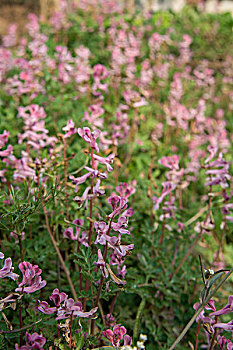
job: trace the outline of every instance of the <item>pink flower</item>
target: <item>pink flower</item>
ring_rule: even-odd
[[[75,190],[76,193],[78,190],[78,186],[83,183],[91,176],[91,172],[89,172],[85,174],[77,178],[76,178],[73,176],[69,176],[69,179],[71,179],[73,184],[75,184],[76,185]]]
[[[11,155],[13,150],[13,146],[12,145],[8,145],[7,149],[3,151],[0,151],[0,157],[7,157]]]
[[[66,294],[63,292],[59,292],[59,290],[58,289],[54,289],[53,292],[49,298],[52,302],[53,301],[56,306],[59,307],[61,303],[67,299],[68,298],[67,294]]]
[[[177,155],[172,155],[174,156],[166,157],[162,157],[159,161],[159,163],[168,168],[174,170],[178,170],[179,168],[179,156]]]
[[[17,37],[17,24],[14,23],[9,26],[7,35],[3,36],[2,38],[2,42],[4,47],[11,47],[16,45]]]
[[[76,233],[75,234],[73,233],[74,229],[73,227],[70,227],[64,231],[63,236],[66,238],[68,238],[72,240],[77,240],[79,236],[81,228],[79,227],[74,228],[76,229]],[[79,219],[75,219],[73,222],[74,224],[79,225],[83,225],[84,221]]]
[[[133,180],[132,182],[128,184],[126,183],[120,183],[120,185],[116,187],[116,190],[121,197],[123,197],[127,198],[136,192],[136,188],[135,187],[137,183],[136,180]]]
[[[0,136],[0,149],[5,146],[5,145],[8,141],[8,138],[10,133],[8,131],[4,130],[2,135],[1,133]]]
[[[213,326],[213,328],[220,328],[227,331],[233,331],[233,320],[227,323],[215,323]]]
[[[11,258],[6,258],[4,262],[4,266],[0,271],[0,278],[4,278],[8,277],[14,280],[17,280],[19,276],[19,275],[16,274],[12,272],[15,269],[12,266],[12,262]],[[0,258],[3,259],[4,257],[3,253],[0,253]]]
[[[102,164],[106,165],[108,173],[109,171],[110,173],[113,169],[110,164],[114,163],[113,162],[113,158],[114,160],[115,154],[113,153],[109,155],[105,158],[94,154],[93,157],[95,160]]]
[[[102,332],[103,336],[109,340],[114,347],[118,347],[120,345],[120,341],[124,338],[123,337],[126,333],[127,332],[125,327],[118,324],[113,327],[113,330],[109,329],[106,329],[108,330]],[[127,340],[128,342],[128,339]]]
[[[23,279],[20,284],[19,282],[18,288],[15,289],[16,292],[32,293],[41,289],[46,285],[46,281],[44,279],[43,282],[41,276],[42,271],[37,265],[33,265],[28,262],[21,262],[19,265],[19,269],[20,269],[23,275]]]
[[[84,312],[82,308],[82,304],[80,301],[74,302],[75,301],[71,298],[70,298],[66,300],[60,306],[57,311],[57,315],[56,320],[64,319],[69,318],[71,314],[75,317],[84,318],[92,318],[96,313],[98,309],[98,307],[96,307],[92,309],[88,312]]]
[[[108,77],[108,75],[109,75],[107,70],[105,66],[100,64],[98,64],[94,66],[94,70],[93,77],[102,80]]]
[[[116,223],[112,223],[112,225],[111,226],[114,231],[117,231],[121,233],[122,234],[130,234],[130,232],[126,229],[128,226],[128,218],[122,215],[122,217],[121,215],[119,219],[118,217],[118,222]]]
[[[96,140],[100,135],[100,130],[96,129],[92,132],[91,131],[88,127],[83,127],[83,129],[79,128],[78,129],[78,133],[83,139],[86,142],[94,149],[98,152],[99,152],[99,148],[97,142],[96,144]]]
[[[32,335],[26,332],[27,342],[27,344],[21,347],[18,347],[17,343],[15,346],[15,350],[44,350],[43,347],[46,342],[46,340],[43,336],[36,333],[33,333]]]
[[[98,249],[98,261],[93,263],[100,269],[101,273],[104,278],[107,278],[109,274],[107,269],[105,265],[105,261],[104,260],[100,249]]]
[[[114,217],[120,214],[121,211],[127,208],[127,199],[116,195],[114,194],[112,194],[108,199],[108,203],[112,206],[113,212],[107,216],[110,218]]]
[[[62,128],[63,132],[64,130],[65,132],[64,138],[67,138],[76,133],[77,133],[77,128],[76,130],[75,125],[72,119],[69,119],[66,126]]]
[[[233,295],[230,295],[228,298],[228,304],[223,308],[217,311],[215,309],[214,312],[209,315],[210,317],[223,315],[233,312]]]
[[[45,314],[52,314],[57,311],[57,308],[55,307],[50,307],[48,303],[46,301],[42,301],[42,303],[39,299],[38,301],[39,305],[37,308],[39,311]]]
[[[108,225],[103,221],[99,221],[101,222],[95,222],[94,225],[95,229],[97,233],[97,237],[95,243],[95,244],[100,243],[98,244],[104,245],[106,244],[106,240],[108,236],[106,235],[109,229],[109,225]]]
[[[173,191],[176,187],[176,185],[172,183],[167,181],[168,182],[163,182],[162,185],[163,189],[160,197],[153,197],[154,205],[155,203],[154,208],[155,210],[159,209],[159,205],[163,202],[164,198]]]

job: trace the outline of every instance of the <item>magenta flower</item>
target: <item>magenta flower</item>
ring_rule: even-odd
[[[40,335],[36,333],[33,333],[32,335],[26,332],[27,342],[27,344],[21,347],[19,347],[17,343],[15,346],[15,350],[44,350],[43,347],[46,342],[46,338],[43,337],[42,334]]]
[[[99,152],[99,148],[97,142],[96,144],[96,140],[100,135],[100,130],[96,129],[92,132],[91,131],[88,127],[83,127],[83,129],[79,128],[78,129],[78,133],[82,138],[85,142],[86,142],[94,149],[98,152]]]
[[[217,311],[216,310],[208,316],[218,316],[227,314],[233,312],[233,295],[230,295],[228,298],[228,304],[223,308]]]
[[[17,280],[19,276],[19,275],[16,274],[12,272],[15,269],[12,266],[12,262],[11,258],[6,258],[4,262],[4,266],[0,271],[0,278],[4,278],[8,277],[14,280]],[[4,254],[2,253],[0,253],[0,259],[2,259],[4,258]]]
[[[105,265],[105,261],[104,260],[100,249],[98,249],[98,261],[93,263],[100,269],[101,273],[104,278],[107,278],[109,274],[107,269]]]
[[[53,301],[57,308],[58,307],[59,307],[62,302],[66,300],[67,300],[68,296],[63,292],[59,292],[59,290],[58,289],[54,289],[53,292],[49,298],[52,302]]]
[[[218,344],[221,350],[223,350],[225,346],[226,345],[227,345],[226,350],[233,350],[233,344],[230,340],[225,338],[224,336],[218,335],[217,338]]]
[[[38,300],[39,306],[37,308],[39,311],[45,314],[52,314],[57,311],[57,308],[55,307],[50,307],[49,305],[46,301],[42,301]]]
[[[118,347],[120,345],[120,341],[124,338],[123,337],[126,333],[127,332],[125,327],[118,324],[113,327],[113,330],[109,329],[106,329],[108,330],[102,332],[103,336],[109,340],[114,347]],[[128,342],[128,339],[127,340]]]
[[[63,236],[63,237],[73,240],[77,240],[79,236],[81,228],[79,227],[75,227],[76,232],[74,235],[74,228],[72,227],[70,227],[64,231]],[[79,225],[83,225],[84,221],[79,219],[75,219],[73,222],[74,224]]]
[[[56,307],[50,307],[47,302],[44,301],[40,302],[39,300],[39,305],[37,308],[39,311],[45,314],[51,314],[57,311],[57,315],[56,320],[64,319],[69,318],[71,314],[75,317],[86,318],[92,318],[96,314],[98,307],[92,309],[88,312],[84,312],[82,307],[82,303],[80,301],[74,302],[75,301],[71,298],[68,299],[68,295],[63,292],[59,292],[59,290],[55,288],[49,299],[54,302],[55,306]]]
[[[215,328],[220,328],[227,331],[233,331],[233,320],[228,323],[216,323],[212,326]]]
[[[72,119],[69,119],[66,126],[62,128],[63,132],[64,130],[65,132],[64,138],[67,138],[76,133],[77,133],[77,129],[75,128],[75,124]]]
[[[132,338],[128,335],[126,334],[124,337],[124,346],[131,346],[132,344]]]
[[[44,279],[43,282],[41,276],[42,271],[37,265],[33,265],[28,262],[22,262],[18,265],[23,275],[23,279],[20,284],[19,282],[18,288],[15,289],[16,292],[32,293],[41,289],[46,285],[46,281]]]
[[[107,216],[110,218],[112,218],[120,214],[121,211],[126,209],[127,207],[127,199],[116,195],[114,194],[112,194],[108,199],[108,203],[112,206],[113,212]]]
[[[137,183],[136,180],[133,180],[132,182],[128,184],[126,183],[120,183],[120,185],[116,187],[116,190],[121,197],[123,197],[127,198],[131,195],[135,193],[136,189],[135,187]]]

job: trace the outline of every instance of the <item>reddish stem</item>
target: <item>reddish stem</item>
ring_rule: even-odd
[[[102,274],[98,290],[96,299],[95,306],[96,307],[98,306],[100,297],[103,284],[104,278]],[[103,259],[106,264],[107,252],[108,246],[108,242],[107,241],[104,249],[103,258]],[[94,336],[95,323],[95,319],[92,319],[91,322],[91,335]],[[108,236],[109,234],[111,229],[111,225],[113,220],[113,217],[112,217],[109,224],[109,228],[107,234]]]
[[[201,319],[199,319],[198,323],[198,327],[196,335],[196,337],[195,350],[199,349],[198,348],[199,335],[200,331],[201,323]]]
[[[68,199],[68,195],[67,178],[68,178],[67,173],[68,163],[66,155],[66,140],[63,136],[63,153],[64,169],[64,180],[65,196],[66,215],[67,221],[69,218],[69,214]]]
[[[91,245],[91,239],[93,228],[93,219],[92,221],[93,215],[93,200],[91,197],[90,202],[90,222],[89,226],[88,243],[90,247]],[[90,191],[91,195],[93,194],[94,180],[93,176],[92,178],[91,176],[91,187]],[[94,161],[93,154],[93,150],[92,148],[91,155],[91,167],[94,168]]]

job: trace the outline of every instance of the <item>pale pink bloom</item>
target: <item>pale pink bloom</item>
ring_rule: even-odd
[[[74,302],[75,301],[71,298],[67,299],[61,304],[57,310],[57,315],[56,320],[59,320],[69,318],[72,313],[73,317],[84,318],[90,318],[94,317],[98,309],[98,307],[96,307],[92,309],[88,312],[84,312],[82,307],[82,303],[80,301]]]
[[[177,186],[173,183],[166,181],[168,182],[163,182],[162,185],[163,189],[160,197],[153,197],[154,204],[154,208],[156,211],[159,207],[159,206],[163,201],[165,197],[173,191],[176,187]]]
[[[78,190],[79,185],[85,182],[92,174],[93,173],[89,172],[85,174],[77,178],[76,178],[73,176],[69,176],[69,179],[73,181],[71,182],[76,185],[75,190],[76,193]]]
[[[109,164],[112,164],[115,157],[115,154],[113,153],[109,155],[106,158],[99,156],[95,154],[93,156],[94,159],[100,163],[106,165],[107,169],[108,173],[109,172],[113,171],[113,169],[111,165]]]
[[[233,295],[230,295],[228,298],[228,302],[226,306],[223,308],[217,311],[215,310],[209,315],[210,317],[224,315],[230,313],[232,313],[233,311]]]
[[[26,345],[19,347],[17,343],[15,346],[15,350],[44,350],[44,348],[43,347],[46,342],[46,338],[43,337],[42,334],[33,333],[32,335],[26,332],[27,341]]]
[[[0,157],[8,157],[12,154],[13,150],[13,146],[12,145],[8,145],[7,149],[3,151],[0,151]]]
[[[5,145],[8,141],[8,138],[10,133],[8,131],[4,130],[2,134],[0,134],[0,149],[5,146]]]
[[[74,232],[74,228],[72,227],[70,227],[64,231],[63,236],[63,237],[73,240],[77,240],[79,236],[81,229],[81,228],[76,226],[75,229],[75,235]],[[79,219],[75,219],[73,222],[74,224],[79,225],[83,225],[84,221]]]
[[[66,126],[62,128],[63,132],[64,130],[65,132],[64,138],[67,138],[76,133],[77,133],[77,129],[75,128],[75,124],[72,119],[69,119]]]
[[[119,186],[116,187],[116,190],[121,197],[123,197],[127,198],[136,192],[136,186],[137,182],[138,181],[134,180],[133,181],[127,184],[128,183],[123,183],[121,182]]]
[[[116,195],[114,194],[112,194],[108,199],[108,203],[112,206],[113,212],[107,216],[110,218],[112,218],[118,215],[124,210],[127,208],[127,199]]]
[[[45,314],[52,314],[56,312],[57,310],[57,308],[55,307],[50,307],[49,305],[46,301],[42,301],[42,303],[39,299],[38,301],[39,305],[37,308],[39,311]]]
[[[14,280],[17,280],[19,276],[19,275],[16,274],[12,272],[15,269],[12,266],[12,262],[11,258],[6,258],[4,262],[4,266],[0,271],[0,278],[6,278],[8,277]],[[0,258],[3,259],[4,257],[3,253],[0,253],[1,254]]]
[[[178,170],[179,168],[179,161],[180,157],[177,155],[172,155],[174,156],[165,157],[165,156],[161,158],[158,162],[164,166],[170,169],[174,170]]]
[[[11,24],[8,28],[8,33],[2,37],[2,43],[4,47],[11,47],[16,45],[17,37],[17,24],[13,23],[15,24]]]
[[[100,269],[101,273],[104,278],[107,278],[109,274],[107,269],[105,265],[105,261],[104,260],[100,249],[98,249],[98,261],[93,263]]]
[[[83,127],[83,129],[79,128],[78,129],[78,133],[83,139],[86,142],[94,149],[98,152],[99,152],[99,148],[97,142],[96,144],[96,139],[99,137],[101,132],[97,129],[95,129],[92,133],[91,130],[87,127]]]

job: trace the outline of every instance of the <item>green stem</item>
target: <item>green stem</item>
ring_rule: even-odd
[[[206,299],[195,313],[183,330],[181,333],[172,345],[168,350],[173,350],[178,344],[186,334],[190,328],[204,308],[208,303],[209,301],[223,284],[230,276],[232,274],[233,270],[233,267],[225,276],[222,280],[215,288],[210,294],[207,299]]]
[[[145,306],[146,300],[144,297],[143,299],[142,299],[137,312],[134,328],[133,333],[133,338],[134,342],[137,341],[138,337],[140,321],[141,315],[143,311]]]

